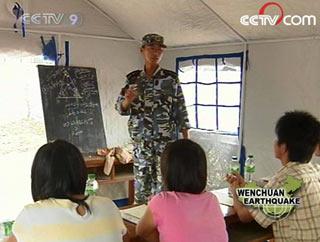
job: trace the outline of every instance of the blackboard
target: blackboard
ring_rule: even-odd
[[[47,140],[63,139],[75,145],[84,153],[90,153],[95,152],[97,148],[106,147],[106,141],[103,123],[95,68],[64,66],[50,66],[38,65],[39,76],[42,100],[45,123]]]

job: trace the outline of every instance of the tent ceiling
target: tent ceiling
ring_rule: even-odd
[[[239,42],[240,38],[230,30],[225,27],[222,23],[207,7],[197,0],[162,0],[158,1],[142,0],[132,0],[128,1],[110,0],[106,1],[102,0],[90,0],[99,7],[116,21],[122,29],[135,39],[140,40],[143,35],[147,33],[153,32],[161,34],[165,36],[166,45],[171,46],[193,45],[219,42]]]
[[[129,39],[131,38],[120,29],[117,25],[101,14],[94,8],[88,5],[85,1],[73,0],[4,0],[0,2],[0,28],[12,28],[15,21],[15,17],[12,13],[12,8],[15,2],[19,2],[23,6],[24,10],[28,17],[26,19],[29,23],[27,26],[27,35],[30,30],[51,32],[60,32],[80,34],[86,34],[100,36],[105,36]],[[34,24],[34,20],[31,22],[31,16],[35,16],[37,14],[56,14],[55,18],[60,14],[64,14],[60,24],[47,24],[43,17],[36,18],[43,24]],[[77,14],[80,20],[80,24],[72,25],[70,19],[71,14]],[[17,23],[18,29],[20,29],[21,23],[21,17]]]
[[[116,21],[121,29],[136,40],[140,40],[143,35],[150,32],[154,32],[159,33],[165,36],[166,43],[170,46],[199,45],[213,43],[241,42],[241,35],[247,40],[281,39],[285,38],[306,37],[320,35],[320,29],[315,26],[287,26],[282,24],[277,26],[245,26],[240,23],[240,17],[243,15],[256,15],[264,3],[258,0],[234,0],[230,1],[220,0],[134,0],[127,1],[110,0],[84,0],[91,2]],[[282,6],[285,15],[315,15],[320,25],[320,1],[316,0],[293,0],[289,1],[285,0],[276,1]],[[278,8],[270,6],[267,10],[266,14],[278,14]]]
[[[28,25],[28,30],[75,34],[84,34],[96,37],[114,38],[140,41],[143,35],[150,32],[162,34],[165,38],[166,44],[171,47],[223,43],[221,44],[240,42],[244,40],[253,41],[285,39],[307,37],[320,37],[320,0],[276,0],[282,7],[285,15],[315,15],[318,22],[316,26],[301,25],[297,26],[287,26],[282,23],[276,26],[245,26],[240,23],[241,16],[246,15],[252,16],[258,14],[260,8],[269,1],[253,0],[233,0],[229,1],[223,0],[132,0],[126,1],[114,0],[5,0],[0,3],[0,30],[12,28],[15,19],[7,6],[18,1],[26,6],[26,11],[30,13],[65,13],[66,17],[71,13],[80,13],[82,21],[80,25],[61,24],[57,25]],[[270,5],[265,11],[272,16],[279,14],[279,8]]]
[[[284,11],[284,15],[315,15],[318,19],[319,23],[315,26],[288,26],[281,24],[277,26],[245,26],[241,24],[239,20],[242,15],[256,15],[263,4],[267,2],[255,0],[232,0],[232,5],[223,0],[205,0],[206,3],[213,9],[229,24],[240,33],[248,40],[275,39],[290,38],[312,36],[319,35],[320,33],[318,25],[320,24],[320,1],[308,0],[300,1],[302,0],[277,0],[276,2],[280,4]],[[269,14],[279,14],[278,8],[270,6],[265,12]]]

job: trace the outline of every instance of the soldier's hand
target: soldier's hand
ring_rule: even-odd
[[[136,99],[138,95],[137,85],[135,84],[131,85],[128,86],[130,87],[126,90],[125,95],[125,99],[130,103]]]

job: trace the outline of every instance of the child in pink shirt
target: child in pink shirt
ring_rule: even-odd
[[[161,157],[161,170],[165,191],[158,194],[152,198],[144,215],[136,228],[137,235],[145,237],[157,230],[159,234],[161,242],[224,242],[228,241],[228,237],[224,218],[217,199],[212,193],[204,191],[207,180],[207,163],[205,154],[202,148],[196,143],[190,140],[184,139],[169,144],[166,148]]]

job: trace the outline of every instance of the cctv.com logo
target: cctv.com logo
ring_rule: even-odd
[[[314,25],[316,25],[316,17],[313,15],[302,15],[304,16],[296,15],[285,15],[283,9],[279,3],[273,2],[267,2],[260,8],[259,13],[258,15],[251,15],[253,16],[245,15],[241,16],[240,20],[241,24],[247,26],[251,25],[256,26],[264,26],[268,25],[273,26],[283,24],[287,26]],[[278,8],[279,15],[273,15],[273,16],[266,14],[266,11],[268,7],[274,7]]]

